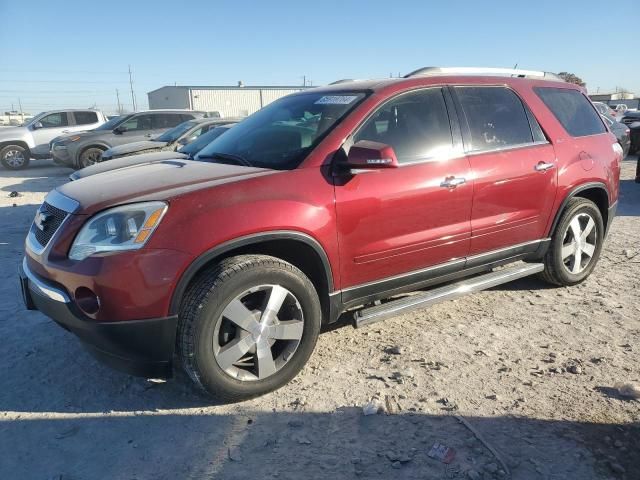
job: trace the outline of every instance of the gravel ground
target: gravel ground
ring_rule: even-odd
[[[235,478],[286,479],[312,478],[519,479],[640,479],[640,401],[624,398],[615,387],[617,382],[640,383],[640,305],[637,300],[640,277],[640,186],[633,183],[635,156],[623,165],[621,204],[598,266],[587,282],[572,288],[551,288],[532,277],[358,330],[345,326],[324,333],[306,369],[287,387],[261,398],[235,405],[215,405],[195,391],[182,375],[163,384],[114,372],[96,362],[74,337],[37,312],[25,311],[18,292],[16,269],[21,260],[24,237],[36,209],[49,189],[63,182],[70,171],[43,160],[22,173],[0,171],[0,331],[3,344],[0,354],[0,479],[156,479]],[[449,447],[450,464],[428,456],[435,442]],[[362,406],[377,398],[386,413],[364,416]],[[10,198],[10,191],[19,191],[21,196]]]

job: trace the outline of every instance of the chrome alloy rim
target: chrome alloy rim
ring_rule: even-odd
[[[231,377],[245,381],[262,380],[280,371],[296,352],[303,335],[304,321],[302,309],[298,300],[290,291],[279,285],[261,285],[242,292],[227,304],[216,324],[213,340],[213,351],[215,360],[220,368]]]
[[[565,232],[561,252],[563,264],[567,271],[575,275],[584,271],[590,263],[594,255],[597,242],[597,228],[594,220],[588,213],[582,213],[575,216],[571,221]]]
[[[25,162],[25,158],[23,152],[19,150],[12,149],[6,152],[4,159],[7,165],[14,167],[19,167],[23,166]]]

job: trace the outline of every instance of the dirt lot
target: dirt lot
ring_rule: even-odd
[[[640,198],[640,185],[633,184],[635,157],[625,162],[619,211],[596,271],[584,284],[571,288],[551,288],[536,279],[527,279],[358,330],[345,326],[323,334],[307,367],[289,386],[264,397],[236,405],[215,405],[195,392],[182,376],[161,384],[116,373],[96,362],[73,337],[39,313],[24,310],[18,291],[16,269],[21,260],[24,237],[35,211],[47,191],[65,181],[69,171],[42,161],[21,173],[0,172],[0,339],[0,479],[143,479],[248,478],[271,479],[327,478],[496,479],[640,479],[640,402],[624,398],[613,386],[618,382],[640,382]],[[427,455],[436,441],[456,450],[450,465]],[[362,406],[377,396],[390,413],[364,416]],[[12,190],[22,195],[11,199]]]

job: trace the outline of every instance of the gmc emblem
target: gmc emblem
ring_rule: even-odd
[[[46,227],[46,223],[49,219],[50,217],[46,213],[39,211],[38,212],[34,220],[34,223],[39,230],[44,231]]]

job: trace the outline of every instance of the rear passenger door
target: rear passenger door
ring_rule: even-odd
[[[545,238],[545,231],[555,198],[557,183],[557,173],[555,153],[535,118],[516,93],[505,86],[456,86],[452,88],[461,119],[465,150],[468,156],[474,182],[473,205],[471,213],[471,225],[472,235],[469,255],[473,256],[494,250],[515,247],[519,249],[513,253],[521,253],[522,249],[536,249],[535,241]],[[528,246],[520,245],[531,242]]]
[[[99,126],[99,121],[97,112],[89,111],[73,111],[74,125],[70,129],[70,131],[76,131],[74,132],[90,130]]]
[[[399,163],[399,168],[374,170],[338,179],[335,189],[339,247],[341,252],[341,277],[344,287],[343,300],[347,302],[378,292],[389,291],[400,284],[404,286],[415,283],[462,268],[469,247],[471,202],[473,189],[468,162],[462,151],[458,123],[450,123],[448,108],[453,109],[448,92],[437,86],[397,95],[376,109],[345,143],[345,151],[348,145],[365,139],[393,146]],[[443,268],[423,270],[446,262]]]

